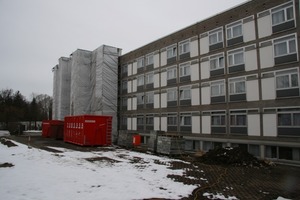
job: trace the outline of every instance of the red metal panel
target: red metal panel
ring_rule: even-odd
[[[79,116],[69,116],[65,117],[65,122],[64,141],[72,143],[79,145],[86,146],[111,145],[112,116],[87,115],[81,115]]]
[[[139,135],[133,135],[133,145],[136,146],[140,146],[141,142],[141,136]]]
[[[42,123],[42,136],[45,137],[51,137],[57,139],[62,139],[63,137],[63,130],[64,122],[60,120],[44,120]]]

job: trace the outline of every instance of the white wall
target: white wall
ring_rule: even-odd
[[[276,114],[264,114],[263,117],[263,136],[265,136],[276,137],[277,135],[277,131],[276,118]]]
[[[272,45],[271,45],[267,46],[265,46],[260,48],[260,64],[262,69],[264,68],[273,67],[274,65],[273,47]]]
[[[161,61],[160,66],[165,66],[167,63],[167,54],[166,50],[162,50],[164,51],[161,51]]]
[[[275,85],[275,79],[274,77],[271,77],[267,78],[263,78],[261,79],[262,89],[262,100],[271,100],[276,98]]]
[[[167,72],[165,71],[163,72],[161,72],[161,87],[167,86]]]
[[[154,88],[156,88],[160,87],[160,75],[159,77],[160,73],[154,73],[154,79],[153,77],[154,81],[153,79],[154,83]]]
[[[165,92],[166,93],[161,93],[161,108],[166,108],[167,106],[167,93]]]
[[[206,105],[210,104],[210,87],[208,86],[204,86],[206,87],[201,87],[201,103],[202,105]]]
[[[137,62],[134,62],[132,65],[132,75],[137,74]]]
[[[160,94],[154,94],[154,108],[160,108]]]
[[[137,90],[137,79],[136,78],[132,80],[132,92],[136,92]]]
[[[201,78],[202,80],[204,79],[208,79],[210,76],[210,70],[209,61],[205,61],[200,63],[201,74]]]
[[[257,80],[246,81],[246,83],[247,101],[258,101],[259,99],[259,91],[258,80],[256,79]]]
[[[194,81],[199,80],[199,63],[198,62],[191,65],[191,81]]]
[[[132,67],[132,64],[128,64],[127,75],[130,76],[132,75],[132,69],[133,71]]]
[[[130,93],[132,92],[132,81],[127,81],[127,92]]]
[[[132,118],[132,130],[137,130],[137,118]]]
[[[258,15],[258,21],[257,19],[258,25],[258,34],[259,38],[264,38],[262,37],[270,36],[272,33],[272,25],[271,16],[269,12],[270,11],[264,12],[266,14],[261,13],[262,15],[266,15],[265,16],[259,17],[260,13]]]
[[[202,134],[211,134],[211,116],[202,116]]]
[[[154,117],[154,130],[160,130],[160,117]]]
[[[208,34],[206,37],[202,37],[202,39],[200,35],[200,55],[201,55],[205,54],[209,52],[209,39]]]
[[[197,39],[192,38],[194,39],[191,39],[190,46],[190,56],[193,57],[198,56],[199,52],[198,51],[198,46],[199,42],[197,37]]]
[[[258,114],[250,114],[252,115],[247,115],[248,129],[248,135],[251,136],[260,136],[260,115]]]
[[[154,68],[158,68],[160,66],[159,61],[159,52],[155,52],[154,55],[153,60],[154,58]]]
[[[192,116],[192,133],[200,134],[200,116]]]
[[[251,21],[249,21],[247,19],[250,19],[248,18],[246,19],[248,22],[244,23],[243,26],[243,32],[244,42],[246,42],[250,41],[255,40],[256,36],[255,38],[255,29],[254,16],[249,17],[254,19],[251,19]]]
[[[132,110],[137,110],[137,97],[133,97],[132,100]]]
[[[257,70],[257,56],[256,49],[252,49],[254,50],[246,51],[245,52],[245,71]]]
[[[199,87],[195,88],[192,88],[191,91],[191,103],[194,107],[194,105],[199,105],[200,103],[200,96]]]
[[[132,98],[128,98],[127,101],[127,110],[132,110]]]
[[[127,120],[127,128],[128,130],[132,130],[132,119],[128,117]]]
[[[167,117],[161,117],[161,131],[163,131],[167,132]]]

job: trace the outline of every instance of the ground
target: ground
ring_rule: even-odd
[[[300,167],[296,167],[281,165],[270,166],[270,165],[257,166],[241,165],[236,165],[204,164],[201,159],[192,156],[182,155],[176,158],[180,159],[170,163],[169,168],[174,169],[184,169],[185,171],[184,175],[169,174],[167,177],[175,182],[181,182],[188,185],[201,185],[201,187],[197,187],[188,197],[182,197],[182,199],[240,199],[276,199],[280,196],[289,199],[300,199]],[[100,148],[94,147],[81,147],[58,140],[43,138],[40,136],[29,137],[19,136],[10,136],[9,138],[15,141],[25,144],[29,146],[41,149],[55,153],[59,153],[58,149],[48,147],[57,147],[87,152],[93,151],[97,148],[98,151],[113,151],[113,149]],[[100,161],[111,162],[113,163],[118,161],[99,156],[86,159],[90,162]],[[131,160],[132,163],[140,163],[142,168],[144,162],[142,158],[138,157]],[[14,165],[10,163],[1,163],[0,168],[5,167],[11,167]],[[156,164],[163,165],[167,164],[158,160],[157,159]],[[8,146],[13,144],[6,142]],[[158,195],[155,199],[161,199]]]

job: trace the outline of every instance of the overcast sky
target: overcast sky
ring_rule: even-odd
[[[58,59],[62,56],[68,56],[78,48],[92,51],[103,44],[114,46],[122,49],[123,54],[136,49],[155,40],[200,21],[211,16],[247,1],[248,0],[0,0],[0,90],[5,89],[19,90],[29,101],[32,93],[52,95],[53,77],[51,69],[58,63]]]

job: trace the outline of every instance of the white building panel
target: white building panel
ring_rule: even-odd
[[[127,128],[128,130],[132,130],[132,118],[127,118]]]
[[[137,130],[137,118],[132,118],[132,130]]]
[[[260,62],[262,70],[264,68],[266,68],[273,67],[274,65],[273,47],[272,45],[271,45],[269,46],[267,46],[260,48]]]
[[[198,39],[191,41],[190,44],[190,56],[193,57],[198,56],[199,55],[198,48],[198,43],[199,45]]]
[[[159,130],[167,132],[167,117],[161,117],[161,129]]]
[[[132,110],[137,110],[137,97],[133,97],[132,100]]]
[[[132,82],[132,92],[136,92],[137,90],[137,79],[133,79]]]
[[[247,101],[258,101],[259,99],[259,89],[258,80],[250,80],[252,81],[247,81],[246,83]]]
[[[160,74],[159,73],[155,73],[154,76],[154,88],[156,88],[160,87],[160,75],[159,77]]]
[[[127,110],[132,110],[132,98],[128,98],[127,101]]]
[[[161,61],[160,66],[165,66],[167,63],[167,54],[166,50],[165,50],[161,52]]]
[[[256,39],[255,34],[255,26],[254,19],[248,22],[243,24],[243,30],[244,42],[248,42]]]
[[[208,34],[207,36],[200,38],[200,55],[201,55],[205,54],[209,52],[209,39]]]
[[[160,130],[160,117],[154,117],[154,130]]]
[[[201,101],[202,105],[209,105],[210,103],[210,87],[206,86],[205,87],[201,87]]]
[[[159,53],[154,53],[154,58],[153,56],[154,62],[154,68],[158,68],[160,66],[159,61]]]
[[[132,64],[128,64],[128,66],[127,70],[128,76],[131,76],[133,71],[132,72],[133,68],[132,70]]]
[[[154,108],[160,108],[160,94],[154,94]]]
[[[132,75],[138,74],[137,73],[137,62],[134,62],[132,65]]]
[[[161,78],[160,76],[161,80],[161,87],[163,87],[167,86],[167,72],[166,71],[161,73]]]
[[[276,118],[276,114],[264,114],[263,117],[263,136],[274,137],[278,136],[277,135],[277,131]]]
[[[209,116],[202,116],[202,134],[211,134],[211,117]]]
[[[127,92],[130,93],[132,92],[132,81],[127,81]]]
[[[161,93],[161,108],[166,108],[167,106],[167,93]]]
[[[208,79],[210,76],[210,70],[209,61],[203,61],[205,62],[201,62],[200,66],[201,70],[201,77],[202,81],[204,79]]]
[[[274,99],[276,98],[275,87],[275,82],[274,77],[269,77],[271,78],[263,78],[261,79],[262,85],[262,100],[269,100]]]
[[[267,13],[270,11],[266,11],[264,15],[263,13],[258,14],[258,21],[257,19],[258,25],[258,34],[259,38],[261,38],[269,36],[272,34],[272,24],[271,17],[270,13]],[[259,16],[261,15],[262,17]]]
[[[200,103],[200,93],[199,95],[200,91],[199,93],[199,88],[192,88],[191,91],[192,95],[191,102],[192,106],[197,105],[201,104]]]
[[[200,116],[192,116],[192,133],[200,134]]]
[[[191,65],[191,81],[195,81],[199,80],[199,63],[198,62],[196,63]]]
[[[245,71],[257,70],[257,56],[256,49],[252,49],[254,50],[246,51],[245,52]]]
[[[251,136],[260,136],[260,115],[258,114],[252,114],[247,116],[248,128],[248,135]]]

